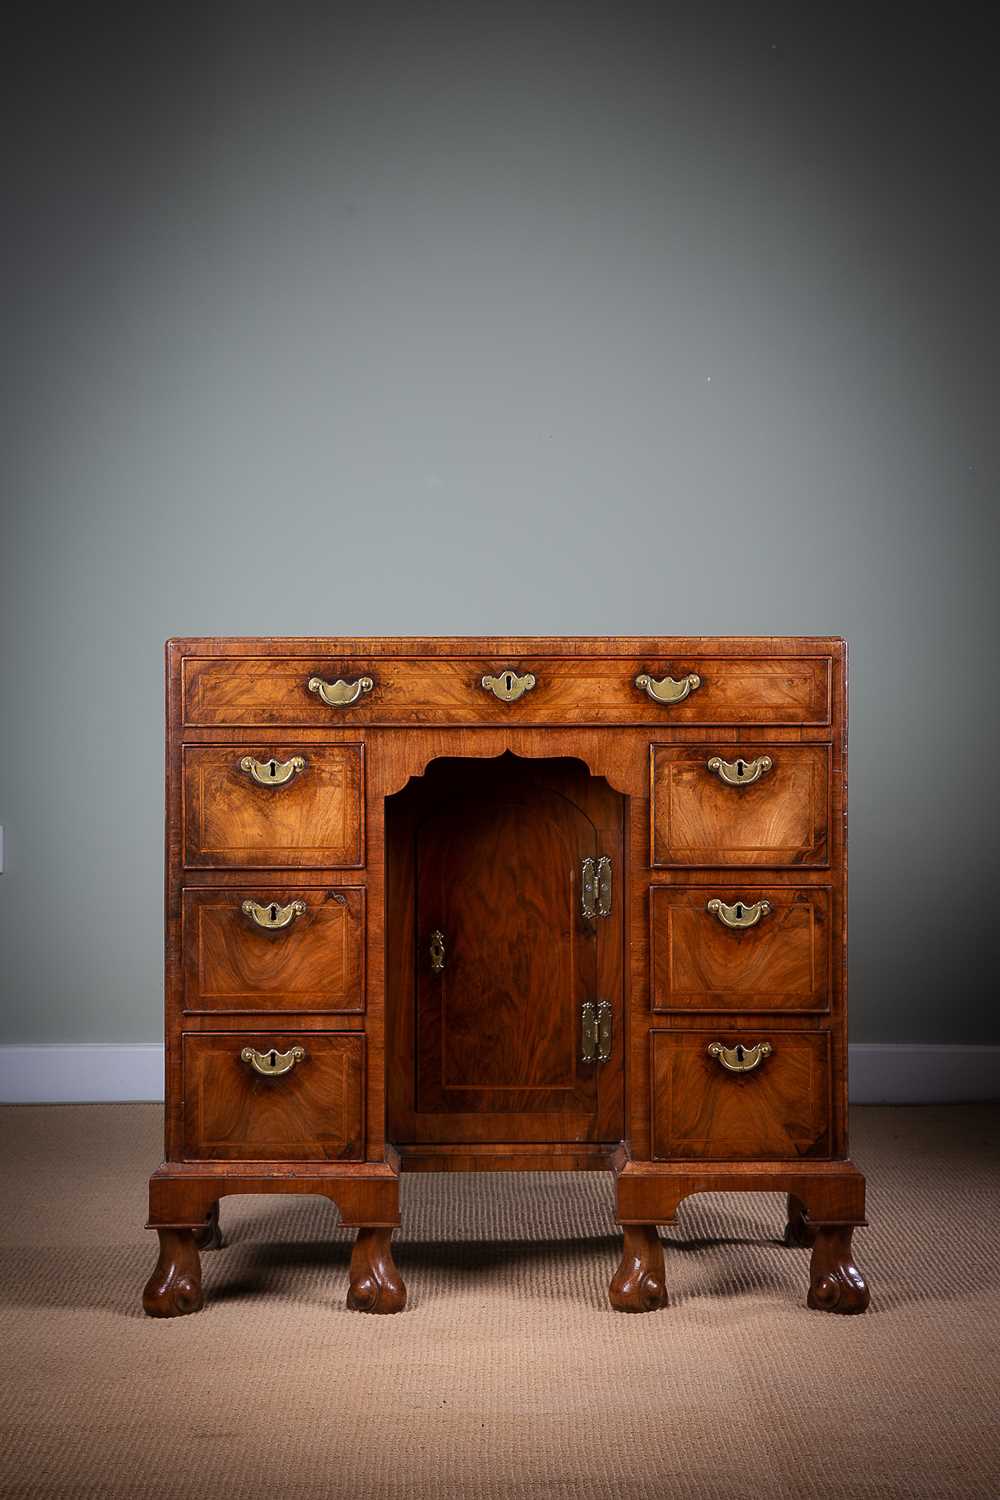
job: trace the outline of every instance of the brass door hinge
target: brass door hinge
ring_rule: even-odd
[[[612,861],[607,855],[598,858],[588,857],[582,861],[581,882],[581,908],[584,919],[593,921],[596,917],[606,918],[610,916],[612,908]]]
[[[613,1028],[613,1013],[611,1004],[604,1000],[597,1002],[585,1001],[581,1008],[582,1043],[581,1058],[583,1062],[603,1064],[610,1060],[612,1048]]]

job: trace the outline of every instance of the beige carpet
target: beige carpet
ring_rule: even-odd
[[[781,1248],[782,1203],[776,1197],[693,1198],[666,1236],[671,1309],[643,1317],[613,1314],[605,1296],[618,1251],[605,1175],[413,1177],[404,1179],[405,1230],[396,1253],[411,1294],[408,1310],[395,1318],[370,1318],[344,1310],[349,1239],[321,1200],[231,1199],[222,1204],[228,1248],[204,1257],[209,1302],[203,1314],[162,1323],[142,1317],[138,1294],[154,1259],[154,1236],[143,1229],[146,1174],[159,1161],[160,1110],[149,1106],[81,1106],[0,1110],[3,1222],[0,1493],[13,1496],[143,1496],[238,1500],[253,1496],[526,1497],[996,1496],[1000,1490],[999,1112],[980,1108],[857,1111],[853,1155],[869,1173],[871,1228],[855,1237],[874,1295],[867,1317],[841,1318],[805,1310],[807,1252]]]

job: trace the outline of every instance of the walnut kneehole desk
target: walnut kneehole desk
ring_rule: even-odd
[[[202,1304],[200,1252],[220,1247],[219,1199],[233,1193],[311,1193],[329,1197],[356,1232],[347,1299],[359,1311],[398,1312],[407,1296],[391,1252],[402,1170],[611,1170],[625,1249],[608,1294],[616,1310],[649,1312],[668,1301],[658,1225],[673,1223],[681,1199],[702,1191],[777,1191],[787,1196],[787,1244],[810,1247],[809,1307],[860,1313],[869,1295],[851,1254],[852,1229],[864,1223],[864,1178],[846,1157],[845,853],[846,647],[838,638],[181,639],[167,643],[166,1159],[150,1180],[150,1217],[161,1251],[142,1300],[154,1317],[196,1312]]]

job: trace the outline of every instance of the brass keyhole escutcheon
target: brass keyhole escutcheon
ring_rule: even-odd
[[[306,1057],[305,1049],[299,1044],[284,1052],[272,1048],[263,1052],[251,1047],[242,1048],[240,1059],[251,1066],[255,1072],[262,1076],[274,1078],[283,1076],[291,1071],[297,1063],[302,1062]]]
[[[262,762],[248,755],[241,758],[239,765],[240,770],[246,772],[256,784],[267,787],[280,787],[290,782],[296,774],[306,769],[306,759],[301,756],[295,756],[283,762],[272,757]]]
[[[745,929],[756,925],[771,912],[771,904],[765,900],[749,904],[738,902],[728,905],[718,898],[712,898],[707,903],[706,910],[717,918],[723,925],[732,929]]]
[[[245,915],[251,919],[256,926],[266,930],[280,930],[286,928],[298,917],[304,914],[307,908],[304,901],[297,899],[286,905],[281,905],[276,902],[261,904],[247,898],[242,904],[241,909]]]
[[[719,756],[712,756],[707,762],[707,769],[716,774],[725,784],[736,787],[741,787],[751,785],[772,769],[773,762],[771,757],[766,755],[750,760],[739,757],[730,763]]]
[[[437,974],[444,971],[446,955],[444,933],[436,928],[431,934],[429,948],[430,964],[431,972]]]
[[[719,1042],[713,1042],[707,1049],[709,1055],[717,1060],[725,1070],[735,1073],[743,1073],[751,1071],[758,1067],[773,1051],[771,1044],[765,1041],[746,1048],[741,1042],[730,1048]]]
[[[505,669],[498,676],[484,675],[481,680],[482,687],[493,694],[499,700],[505,702],[514,702],[536,686],[535,675],[529,672],[521,676],[511,669]]]

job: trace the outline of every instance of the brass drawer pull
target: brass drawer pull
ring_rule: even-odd
[[[429,948],[430,963],[431,973],[440,974],[445,968],[446,955],[445,938],[442,930],[436,929],[431,934]]]
[[[772,768],[773,762],[771,757],[765,755],[749,761],[739,758],[731,763],[718,756],[711,757],[707,762],[707,770],[717,774],[722,781],[728,785],[739,787],[750,785],[758,780]]]
[[[241,1060],[251,1066],[255,1072],[265,1077],[279,1077],[291,1071],[296,1064],[304,1060],[306,1056],[305,1049],[299,1044],[284,1052],[273,1049],[263,1053],[252,1047],[245,1047],[240,1054]]]
[[[332,707],[346,707],[358,701],[363,695],[372,692],[375,680],[368,676],[363,676],[352,683],[341,679],[331,683],[317,677],[310,678],[307,685],[310,692],[317,694],[326,705]]]
[[[681,702],[688,697],[690,693],[701,686],[701,679],[698,674],[692,673],[679,680],[666,676],[658,681],[647,673],[640,673],[635,679],[635,686],[645,691],[650,699],[658,703],[669,705]]]
[[[757,1068],[773,1051],[771,1044],[765,1041],[746,1048],[738,1042],[734,1048],[729,1048],[720,1042],[714,1042],[708,1046],[708,1054],[719,1062],[723,1068],[734,1073],[745,1073]]]
[[[284,906],[274,902],[263,905],[259,904],[251,899],[243,900],[241,910],[259,927],[269,930],[277,930],[289,927],[295,918],[305,913],[307,904],[299,898]]]
[[[254,782],[262,786],[275,787],[287,784],[295,774],[306,769],[306,759],[301,756],[295,756],[283,763],[273,758],[262,762],[248,755],[243,757],[239,763],[239,768],[251,776]]]
[[[739,902],[729,906],[716,897],[707,902],[707,911],[716,916],[721,923],[727,927],[735,929],[743,929],[755,926],[771,911],[770,902],[763,900],[749,905]]]
[[[492,692],[497,699],[504,702],[514,702],[536,686],[535,675],[529,672],[521,676],[510,669],[506,669],[498,676],[484,675],[480,683],[487,692]]]

